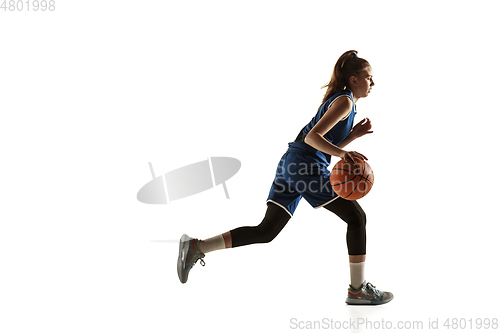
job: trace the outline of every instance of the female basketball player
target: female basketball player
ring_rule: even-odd
[[[324,207],[338,216],[347,223],[347,245],[349,258],[351,282],[348,291],[346,303],[354,305],[387,303],[393,299],[392,293],[379,291],[364,279],[364,269],[366,250],[366,215],[357,202],[343,199],[334,192],[329,181],[330,173],[328,169],[332,155],[344,159],[354,161],[354,158],[367,159],[363,154],[343,149],[352,141],[372,132],[370,119],[365,118],[353,127],[353,123],[356,112],[355,103],[361,98],[367,97],[374,85],[372,70],[367,60],[357,57],[357,51],[352,50],[344,53],[337,61],[330,82],[323,88],[327,88],[324,98],[315,116],[300,132],[295,141],[290,143],[287,151],[280,160],[274,181],[269,192],[265,217],[259,225],[251,227],[241,227],[209,239],[200,240],[184,235],[180,238],[179,255],[177,267],[179,277],[182,283],[186,283],[190,270],[199,259],[203,266],[205,254],[216,250],[258,243],[266,243],[272,241],[284,227],[292,216],[302,196],[314,208]]]

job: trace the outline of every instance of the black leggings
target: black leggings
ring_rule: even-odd
[[[230,231],[232,240],[232,247],[237,247],[257,243],[267,243],[273,240],[277,236],[287,223],[291,217],[284,209],[277,205],[269,201],[268,206],[264,219],[258,226],[248,227],[241,227]],[[348,250],[348,255],[362,255],[366,254],[366,216],[359,204],[355,201],[345,200],[340,197],[323,207],[334,213],[347,223],[347,233],[346,237]]]

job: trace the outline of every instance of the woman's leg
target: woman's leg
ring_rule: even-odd
[[[351,280],[351,285],[356,289],[362,285],[364,281],[364,269],[366,253],[366,216],[360,205],[355,201],[346,200],[342,198],[338,198],[324,207],[334,213],[347,223],[347,233],[346,238],[348,250]]]
[[[334,213],[347,223],[347,230],[346,239],[349,256],[353,258],[353,261],[360,261],[361,258],[366,255],[366,215],[360,205],[356,201],[344,199],[340,197],[323,207]]]
[[[212,251],[227,248],[237,247],[257,243],[266,243],[272,241],[284,227],[291,217],[288,212],[279,206],[269,201],[267,210],[264,218],[260,224],[256,226],[247,226],[237,228],[218,236],[205,240],[199,242],[199,251],[205,254]]]
[[[259,225],[250,227],[241,227],[230,231],[232,248],[257,243],[267,243],[272,241],[281,231],[285,226],[291,217],[287,211],[279,206],[271,202],[268,202],[268,207],[264,218]]]
[[[182,236],[180,241],[177,268],[179,278],[182,283],[187,283],[189,272],[198,260],[201,260],[201,264],[204,265],[203,259],[206,253],[221,249],[235,247],[257,243],[266,243],[272,241],[284,227],[291,217],[286,210],[275,204],[268,202],[268,207],[264,219],[259,225],[251,227],[241,227],[205,240],[194,239],[186,235]]]
[[[347,237],[346,235],[349,256],[349,260],[351,280],[351,284],[348,290],[348,295],[345,302],[350,305],[362,305],[371,304],[375,305],[387,303],[393,299],[393,293],[378,290],[370,283],[364,280],[364,268],[366,252],[366,216],[359,204],[355,201],[351,201],[339,198],[324,207],[333,212],[347,223]]]

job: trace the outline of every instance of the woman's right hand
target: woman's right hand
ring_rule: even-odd
[[[355,151],[343,151],[339,157],[349,162],[350,160],[352,163],[356,163],[356,160],[354,159],[368,160],[365,156]]]

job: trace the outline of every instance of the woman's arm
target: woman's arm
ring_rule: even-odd
[[[356,139],[360,137],[369,133],[373,133],[373,131],[371,131],[371,121],[367,118],[366,118],[362,120],[356,125],[354,127],[349,134],[338,146],[338,147],[342,149],[344,148],[350,143]]]
[[[368,159],[360,153],[354,152],[349,152],[342,149],[344,147],[355,139],[354,134],[349,139],[351,140],[341,147],[334,145],[324,138],[324,135],[340,121],[344,118],[351,112],[353,104],[352,100],[347,96],[337,99],[330,107],[318,122],[306,136],[304,142],[316,149],[330,155],[339,157],[342,159],[349,159],[354,162],[354,157],[362,159]]]

